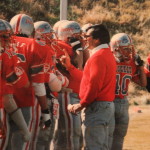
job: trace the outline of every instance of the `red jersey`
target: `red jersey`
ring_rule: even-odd
[[[116,96],[114,97],[123,98],[124,98],[124,96],[128,95],[128,90],[129,84],[131,80],[135,81],[139,79],[138,76],[137,67],[134,61],[132,60],[131,60],[127,63],[123,62],[119,63],[117,63],[117,67],[116,80],[116,93],[115,91]]]
[[[50,69],[52,62],[52,50],[49,46],[45,44],[45,42],[29,38],[19,37],[15,37],[16,43],[17,41],[17,46],[18,50],[16,52],[17,56],[21,59],[22,59],[22,64],[30,77],[30,78],[32,82],[43,83],[48,81],[49,80],[47,75],[50,71],[51,73],[51,67]]]
[[[113,101],[115,97],[115,93],[116,77],[116,64],[115,59],[112,53],[108,47],[107,45],[107,48],[103,48],[103,45],[100,45],[100,47],[98,45],[97,49],[100,48],[100,49],[96,52],[88,59],[86,64],[85,65],[81,82],[80,86],[80,90],[79,94],[81,101],[80,100],[81,105],[85,106],[88,105],[94,101]]]
[[[49,73],[51,69],[50,66],[52,60],[52,56],[49,50],[50,49],[44,42],[33,39],[21,37],[15,37],[14,39],[16,40],[17,46],[15,53],[18,57],[20,59],[22,68],[25,70],[28,75],[28,79],[29,78],[31,82],[42,83],[48,82],[49,80]],[[19,107],[24,107],[33,106],[34,104],[35,95],[34,94],[32,85],[29,86],[31,87],[24,89],[26,88],[22,88],[18,89],[16,86],[15,89],[14,96],[17,104],[18,104]]]
[[[11,50],[5,50],[5,52],[1,53],[0,54],[0,84],[0,107],[2,107],[2,95],[7,94],[13,94],[13,85],[14,85],[19,88],[20,88],[26,85],[28,81],[27,75],[26,74],[19,64],[19,62],[18,58],[14,55],[13,54]]]

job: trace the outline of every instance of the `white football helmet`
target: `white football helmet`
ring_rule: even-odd
[[[13,33],[13,31],[11,25],[6,21],[2,19],[0,19],[0,34],[7,33]]]
[[[11,36],[13,33],[13,31],[11,25],[6,21],[2,19],[0,19],[0,51],[2,51],[9,47],[10,47],[11,41]]]
[[[58,21],[54,24],[53,29],[57,36],[58,33],[58,29],[60,25],[61,26],[63,22],[69,21],[67,20],[61,20],[59,21]]]
[[[38,33],[44,34],[53,32],[53,30],[51,26],[48,22],[44,21],[38,21],[34,23],[35,32],[40,32]]]
[[[45,37],[46,39],[46,37],[50,38],[54,38],[52,37],[53,31],[53,30],[51,26],[48,22],[44,21],[38,21],[34,23],[35,34],[35,38],[40,39]]]
[[[57,45],[57,43],[55,39],[54,38],[54,31],[49,23],[45,21],[38,21],[34,23],[35,33],[34,37],[39,40],[42,40],[53,49],[54,53],[56,53],[56,51],[53,46],[53,45]]]
[[[127,61],[131,59],[133,51],[134,51],[133,43],[131,38],[125,33],[119,33],[115,35],[111,38],[110,45],[111,49],[115,57],[118,62]]]
[[[10,24],[12,27],[15,34],[22,34],[27,36],[31,36],[34,30],[34,27],[32,18],[27,15],[23,14],[19,14],[15,16],[11,19]]]
[[[59,26],[58,31],[58,38],[63,41],[67,42],[69,37],[73,37],[75,34],[77,36],[81,34],[81,30],[80,26],[77,22],[73,21],[66,21],[68,22],[63,22],[61,26]]]

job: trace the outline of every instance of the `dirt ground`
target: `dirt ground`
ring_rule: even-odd
[[[130,114],[130,120],[128,132],[125,138],[124,146],[123,150],[150,150],[150,105],[141,105],[139,106],[130,106],[129,112]]]

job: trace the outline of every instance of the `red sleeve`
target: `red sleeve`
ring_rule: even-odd
[[[50,50],[50,47],[46,45],[40,41],[34,41],[34,42],[31,46],[32,57],[30,62],[30,73],[32,82],[43,83],[48,81],[49,80],[49,76],[48,73],[51,72],[52,58],[52,54]]]
[[[70,66],[72,67],[68,68],[68,70],[69,72],[72,77],[76,80],[80,82],[82,78],[83,74],[83,71],[82,71],[78,69],[72,65]]]

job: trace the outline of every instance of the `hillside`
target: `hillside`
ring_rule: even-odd
[[[150,0],[125,0],[127,1],[121,0],[81,0],[80,2],[76,0],[69,0],[68,15],[68,20],[76,20],[82,25],[89,22],[94,24],[104,22],[110,30],[112,34],[119,32],[126,32],[132,36],[134,40],[136,49],[145,57],[150,49],[150,33],[149,29],[150,21],[150,16],[149,12],[150,6]],[[5,19],[8,21],[16,14],[21,13],[25,13],[31,15],[34,21],[43,20],[50,21],[48,22],[52,25],[59,20],[59,6],[60,0],[22,0],[18,1],[14,0],[1,0],[0,7],[1,10],[0,17]]]
[[[102,22],[106,24],[110,30],[112,34],[120,32],[125,32],[131,35],[134,40],[136,49],[145,57],[147,54],[150,48],[149,42],[150,38],[149,39],[150,33],[149,29],[150,21],[150,16],[149,12],[150,6],[150,1],[146,1],[142,3],[136,2],[134,1],[136,0],[129,0],[123,1],[125,0],[119,0],[121,1],[117,3],[111,2],[107,3],[107,5],[101,1],[93,2],[91,8],[86,10],[85,8],[79,8],[76,6],[72,6],[73,10],[77,15],[78,13],[79,19],[77,16],[77,21],[78,21],[82,24],[88,23],[89,22],[94,23],[98,23]],[[91,3],[87,4],[90,5],[90,4]]]

